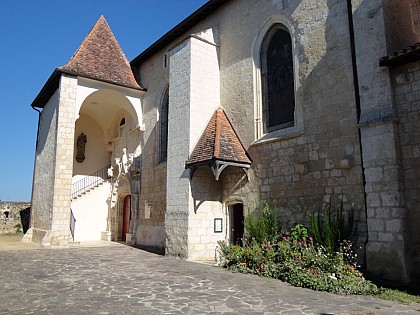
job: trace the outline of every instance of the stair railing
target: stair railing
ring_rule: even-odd
[[[72,185],[71,195],[71,199],[75,199],[76,198],[80,195],[95,187],[99,186],[101,184],[109,178],[108,173],[108,169],[112,166],[110,165],[107,166],[99,170],[88,176],[87,176],[73,184]]]
[[[71,209],[70,208],[71,212],[70,225],[70,229],[73,240],[74,242],[75,226],[76,220],[74,216],[73,210]]]

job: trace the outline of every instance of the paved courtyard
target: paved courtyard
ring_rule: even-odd
[[[41,249],[36,246],[9,241],[5,243],[0,236],[0,314],[121,314],[283,314],[420,314],[420,304],[405,305],[362,296],[341,296],[292,287],[285,283],[272,279],[266,279],[257,276],[231,273],[211,265],[175,260],[116,243],[92,243],[78,248],[62,249]]]

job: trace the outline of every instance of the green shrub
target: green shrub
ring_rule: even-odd
[[[251,241],[254,240],[258,243],[262,243],[264,240],[268,240],[272,241],[278,239],[280,235],[281,226],[276,210],[272,211],[266,202],[263,202],[262,209],[256,209],[253,213],[249,212],[246,220],[245,225],[247,233],[247,243],[253,242]]]
[[[18,223],[18,225],[17,223],[14,227],[16,235],[17,234],[19,234],[23,232],[22,227],[22,225]]]
[[[251,273],[281,280],[296,286],[337,293],[354,294],[378,294],[378,288],[371,282],[364,279],[362,275],[356,268],[356,256],[352,249],[356,234],[356,228],[353,209],[347,217],[343,214],[343,204],[333,210],[329,207],[323,208],[323,212],[311,217],[309,226],[314,239],[303,224],[298,224],[287,233],[283,235],[280,234],[280,225],[277,214],[264,201],[262,209],[257,210],[253,213],[248,213],[246,225],[248,235],[246,246],[230,245],[221,240],[218,244],[219,258],[218,265],[236,272]]]
[[[259,244],[255,239],[246,246],[229,245],[222,241],[219,244],[220,259],[218,265],[236,272],[251,273],[284,281],[296,286],[322,291],[351,294],[374,294],[378,292],[378,288],[372,283],[364,279],[359,271],[353,266],[347,263],[342,250],[332,254],[322,246],[314,244],[313,240],[304,236],[300,240],[294,239],[290,236],[285,236],[274,244],[266,240]]]
[[[321,210],[318,210],[317,213],[310,217],[309,224],[309,232],[313,237],[315,242],[322,245],[331,252],[335,252],[339,250],[342,245],[343,241],[350,241],[353,245],[357,238],[357,223],[354,217],[354,208],[352,208],[346,216],[343,210],[343,203],[340,203],[340,205],[334,208],[330,204],[326,206]]]
[[[293,228],[291,229],[290,234],[292,240],[301,240],[306,237],[307,239],[308,235],[309,237],[307,229],[302,224],[298,224]]]

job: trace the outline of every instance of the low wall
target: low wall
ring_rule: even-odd
[[[0,234],[13,234],[24,233],[29,228],[30,206],[30,202],[12,202],[0,201]]]

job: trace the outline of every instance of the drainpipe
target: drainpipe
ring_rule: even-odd
[[[351,0],[347,0],[348,21],[350,41],[351,55],[353,75],[354,85],[354,92],[357,118],[357,122],[359,125],[361,114],[360,89],[359,85],[357,65],[357,60],[355,44],[354,24],[353,17],[352,4]],[[361,163],[363,186],[364,202],[366,221],[368,217],[367,210],[366,181],[365,170],[364,165],[363,154],[362,139],[361,130],[358,126],[359,147],[360,147]],[[367,227],[366,234],[367,232],[366,239],[364,246],[365,258],[364,266],[366,269],[366,246],[368,242],[369,236],[369,231]]]
[[[35,174],[36,158],[39,139],[40,120],[42,112],[40,110],[33,106],[31,106],[33,110],[34,110],[39,113],[38,114],[37,133],[36,138],[36,144],[34,158],[33,177],[32,183],[31,200],[31,208],[29,220],[29,228],[33,227],[32,226],[32,210],[33,198],[34,188]]]

